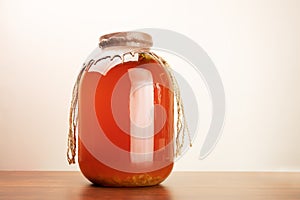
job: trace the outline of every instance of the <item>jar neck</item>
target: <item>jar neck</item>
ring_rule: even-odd
[[[149,48],[151,47],[153,43],[152,41],[152,37],[148,34],[141,32],[137,32],[131,31],[133,32],[118,32],[105,35],[101,36],[99,40],[99,47],[103,49],[109,47],[124,47],[143,48]]]

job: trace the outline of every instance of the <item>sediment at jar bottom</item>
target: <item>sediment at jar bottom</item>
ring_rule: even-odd
[[[164,181],[167,177],[156,176],[152,176],[150,171],[149,175],[148,173],[142,174],[136,174],[129,175],[125,178],[120,178],[120,176],[115,175],[117,176],[107,178],[100,175],[96,178],[90,178],[86,176],[86,178],[94,184],[98,186],[111,187],[141,187],[154,186],[159,184]]]
[[[83,145],[79,143],[79,149],[81,152],[79,159],[79,163],[80,169],[82,173],[89,181],[98,186],[115,187],[142,187],[158,185],[162,182],[168,177],[171,172],[173,167],[173,163],[171,163],[167,166],[157,170],[144,173],[130,173],[119,171],[115,169],[108,167],[110,166],[105,165],[97,160],[87,151]]]

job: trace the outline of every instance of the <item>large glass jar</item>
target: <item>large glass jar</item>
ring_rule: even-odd
[[[152,41],[151,36],[145,33],[137,32],[121,32],[101,36],[98,48],[88,57],[78,80],[77,90],[78,94],[78,159],[81,171],[87,179],[96,184],[105,186],[128,187],[157,185],[162,182],[170,173],[173,167],[174,149],[174,99],[172,78],[163,60],[151,51]]]

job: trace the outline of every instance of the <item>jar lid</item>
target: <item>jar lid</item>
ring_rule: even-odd
[[[117,32],[104,35],[100,37],[99,42],[99,47],[102,48],[110,47],[115,46],[123,46],[132,47],[149,48],[153,45],[152,38],[149,34],[142,32],[132,31],[128,31],[130,32]]]

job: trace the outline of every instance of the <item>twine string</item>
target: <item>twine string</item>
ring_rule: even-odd
[[[181,154],[184,143],[185,134],[187,134],[189,140],[190,146],[192,146],[190,132],[187,123],[184,111],[184,107],[180,92],[180,88],[171,68],[167,62],[162,58],[151,52],[136,52],[130,55],[134,56],[135,53],[144,54],[148,54],[163,66],[166,70],[170,77],[173,88],[176,101],[177,112],[176,129],[176,150],[175,155],[176,157]],[[69,116],[69,127],[68,140],[67,159],[69,164],[75,164],[76,150],[76,141],[77,135],[76,137],[78,126],[78,101],[79,85],[82,77],[85,71],[89,69],[93,64],[99,61],[89,60],[88,64],[84,64],[78,75],[75,83],[73,88],[72,97]],[[123,63],[123,58],[122,61]]]

